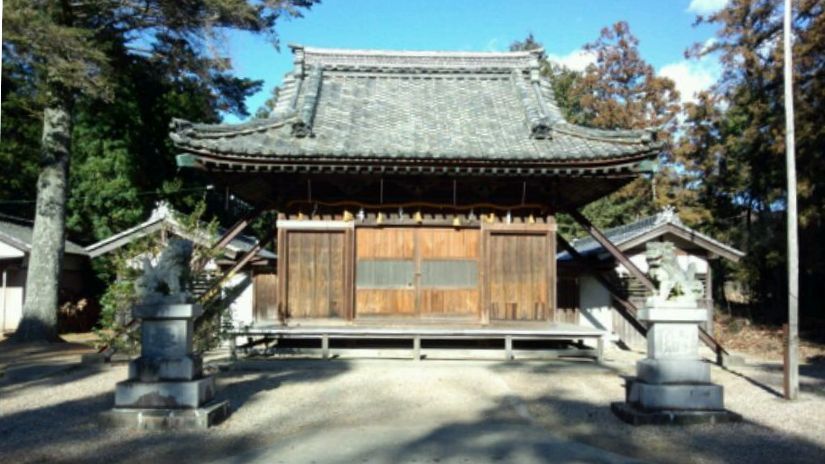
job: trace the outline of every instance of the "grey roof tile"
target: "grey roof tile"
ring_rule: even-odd
[[[553,96],[551,84],[537,75],[537,53],[528,52],[486,53],[437,52],[399,52],[321,49],[293,46],[297,67],[284,78],[271,118],[234,125],[204,125],[175,120],[171,137],[178,147],[185,150],[205,150],[213,154],[290,157],[360,157],[572,162],[655,155],[661,145],[653,140],[650,131],[601,131],[572,125],[564,121]]]
[[[31,251],[33,232],[33,226],[29,220],[20,219],[15,221],[7,220],[0,220],[0,240],[3,239],[18,248],[23,248],[27,252]],[[65,252],[71,254],[86,255],[87,253],[83,247],[67,239],[65,245]]]
[[[745,256],[741,251],[688,227],[682,223],[678,216],[672,209],[666,209],[660,213],[642,218],[632,223],[606,229],[602,233],[615,245],[620,247],[624,244],[666,225],[671,225],[679,228],[693,236],[698,237],[737,256]],[[583,256],[598,256],[607,252],[592,236],[571,241],[573,248]],[[566,251],[558,254],[558,260],[567,262],[573,258]]]

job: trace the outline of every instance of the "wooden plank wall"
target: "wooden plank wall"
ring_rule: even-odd
[[[465,268],[475,269],[475,284],[428,285],[422,282],[419,293],[419,307],[421,316],[478,316],[480,308],[480,282],[478,275],[480,252],[480,229],[432,228],[423,228],[419,230],[420,262],[443,262],[443,268],[449,268],[451,264],[466,262]],[[419,266],[419,273],[423,272]]]
[[[262,273],[256,273],[253,277],[253,312],[255,320],[276,320],[278,317],[278,275],[273,272],[264,272]]]
[[[286,317],[306,318],[346,317],[347,295],[345,288],[345,278],[347,274],[345,267],[345,231],[287,231],[286,274]]]
[[[548,300],[549,275],[550,271],[546,257],[549,252],[547,234],[509,233],[491,233],[488,238],[488,259],[487,264],[490,320],[545,320],[551,307]]]
[[[458,317],[486,323],[492,321],[553,321],[556,304],[555,267],[555,224],[551,216],[547,222],[510,224],[486,223],[474,228],[432,226],[386,227],[342,225],[335,221],[337,229],[325,225],[292,221],[278,232],[278,273],[280,277],[276,293],[280,318],[356,318],[362,316],[418,317],[423,318]],[[255,309],[268,317],[272,311],[267,309]],[[567,322],[572,315],[561,316]]]
[[[361,260],[414,261],[416,252],[417,236],[415,228],[369,228],[364,227],[356,229],[355,246],[355,255],[356,263]],[[355,309],[356,317],[362,315],[373,315],[384,316],[395,315],[410,316],[416,314],[415,288],[414,283],[411,279],[391,288],[355,288]]]

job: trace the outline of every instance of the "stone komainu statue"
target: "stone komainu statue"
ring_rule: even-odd
[[[158,258],[157,264],[153,265],[149,259],[143,258],[143,274],[135,281],[135,287],[139,301],[144,305],[153,304],[164,304],[187,303],[190,298],[189,288],[190,272],[190,264],[193,251],[193,246],[190,241],[175,239],[170,241]]]
[[[658,282],[657,293],[649,300],[653,303],[662,302],[679,302],[695,306],[697,300],[703,297],[704,291],[704,286],[696,277],[695,263],[689,264],[686,270],[679,265],[674,244],[670,242],[649,242],[646,249],[646,258],[649,268],[649,275]]]

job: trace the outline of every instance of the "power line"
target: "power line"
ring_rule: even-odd
[[[185,188],[173,191],[164,192],[152,191],[144,191],[138,192],[133,195],[140,196],[152,196],[150,195],[160,196],[186,192],[207,191],[214,189],[211,185],[203,187],[197,187]],[[0,200],[0,205],[7,204],[35,204],[37,200]],[[118,195],[114,195],[109,198],[117,198],[130,196],[130,194],[125,193]],[[83,198],[93,197],[92,195],[88,195]]]

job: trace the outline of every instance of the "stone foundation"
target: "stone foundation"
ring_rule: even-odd
[[[647,338],[648,344],[647,358],[637,362],[637,376],[626,381],[626,403],[613,403],[612,410],[621,419],[634,425],[651,424],[684,424],[718,422],[738,420],[739,416],[725,410],[723,388],[711,383],[710,368],[698,355],[698,324],[706,320],[708,311],[691,307],[680,307],[676,305],[664,305],[664,307],[644,308],[639,313],[640,319],[649,323]]]
[[[193,322],[202,312],[201,306],[194,304],[160,304],[135,307],[133,316],[141,319],[141,356],[129,363],[129,380],[117,383],[115,395],[115,409],[108,414],[106,422],[115,425],[124,425],[141,428],[160,428],[207,427],[223,419],[229,411],[227,402],[209,403],[215,397],[215,379],[211,376],[202,376],[202,358],[193,351]]]

